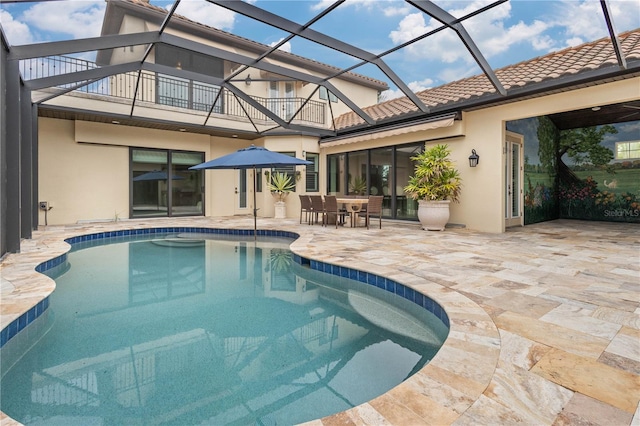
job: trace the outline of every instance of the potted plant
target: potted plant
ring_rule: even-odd
[[[286,213],[285,200],[289,193],[295,189],[295,184],[290,176],[285,173],[278,172],[271,174],[269,178],[268,187],[272,195],[276,198],[275,207],[275,218],[286,218]]]
[[[418,216],[423,229],[428,230],[443,230],[449,218],[449,208],[451,200],[457,203],[461,188],[461,178],[449,157],[450,153],[448,146],[438,144],[411,158],[415,163],[414,175],[409,180],[408,184],[404,189],[405,193],[419,203]]]
[[[364,178],[360,177],[356,177],[353,182],[354,183],[350,183],[350,189],[353,194],[358,195],[364,194],[366,190],[366,181]]]

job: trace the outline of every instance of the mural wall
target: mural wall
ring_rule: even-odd
[[[507,129],[524,135],[525,166],[524,175],[524,214],[525,224],[560,218],[640,223],[640,121],[559,131],[547,116],[507,122]]]

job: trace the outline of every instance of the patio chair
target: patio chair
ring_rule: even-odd
[[[334,215],[332,216],[335,217],[335,224],[337,229],[339,223],[344,223],[344,219],[346,211],[338,207],[337,198],[336,196],[330,196],[328,195],[324,197],[323,226],[326,226],[329,222],[330,215]]]
[[[300,212],[300,225],[302,222],[302,220],[303,212],[306,216],[306,222],[310,224],[311,220],[312,210],[311,200],[309,195],[305,195],[299,194],[301,207]]]
[[[370,223],[370,218],[373,216],[377,216],[379,220],[379,227],[381,230],[382,207],[384,196],[370,196],[368,200],[366,211],[359,213],[360,217],[365,217],[365,221],[367,229],[369,229]]]
[[[313,220],[313,216],[315,216],[315,223],[318,223],[319,216],[324,214],[324,203],[321,195],[310,195],[311,205],[311,219],[310,224]]]

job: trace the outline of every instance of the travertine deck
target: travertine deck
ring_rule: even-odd
[[[429,295],[445,308],[451,320],[451,332],[441,351],[420,372],[386,394],[356,408],[308,424],[315,425],[354,424],[387,424],[406,425],[429,424],[505,424],[550,425],[581,424],[620,425],[640,425],[640,225],[568,221],[555,221],[516,229],[503,234],[485,234],[463,229],[449,229],[444,232],[425,232],[415,223],[383,222],[383,229],[341,228],[299,225],[296,220],[257,219],[259,228],[290,230],[301,235],[291,249],[302,256],[388,276]],[[37,264],[67,251],[68,246],[61,240],[71,236],[117,229],[169,226],[206,226],[216,228],[252,228],[253,218],[232,218],[160,219],[54,227],[36,232],[33,239],[22,242],[22,253],[7,256],[0,265],[1,287],[1,324],[2,328],[53,290],[53,282],[33,270]],[[10,418],[0,415],[2,425],[15,423]]]

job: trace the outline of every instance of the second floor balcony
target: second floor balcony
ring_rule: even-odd
[[[69,94],[80,93],[96,96],[131,101],[132,103],[170,107],[207,113],[218,118],[233,120],[247,120],[264,126],[273,122],[268,115],[256,108],[248,102],[222,87],[198,81],[147,71],[136,72],[113,75],[96,81],[60,86],[54,89],[67,90]],[[271,98],[251,96],[252,100],[261,105],[284,121],[297,123],[322,128],[327,128],[326,104],[319,101],[297,97],[275,97]],[[97,64],[81,59],[62,56],[21,60],[20,65],[21,74],[25,80],[42,78],[74,72],[99,68]]]

